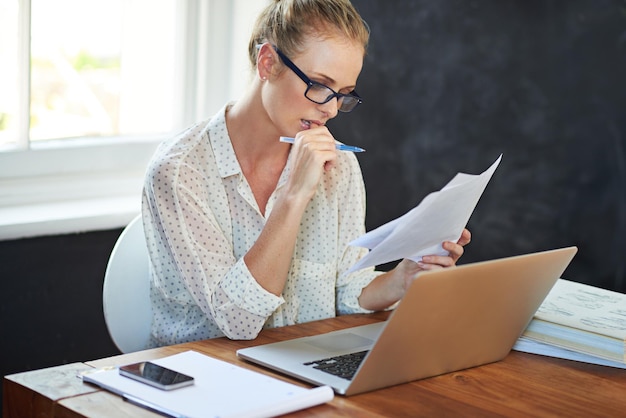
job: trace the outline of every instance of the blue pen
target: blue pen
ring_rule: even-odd
[[[341,151],[356,152],[365,152],[365,149],[358,147],[349,145],[341,144],[336,144],[336,149]],[[295,140],[294,138],[281,136],[279,140],[281,142],[293,144]]]

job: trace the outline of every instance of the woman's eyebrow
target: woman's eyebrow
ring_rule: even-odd
[[[317,78],[318,80],[322,80],[321,82],[326,85],[336,84],[338,82],[332,78],[324,74],[318,73],[313,73],[313,75],[309,75],[309,78]],[[355,89],[356,85],[352,85],[348,86],[342,87],[341,88],[336,91],[344,90],[348,90],[351,91]]]

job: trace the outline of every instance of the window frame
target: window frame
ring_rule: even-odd
[[[28,121],[21,126],[19,150],[0,151],[0,240],[15,239],[123,227],[140,211],[142,186],[145,167],[159,143],[175,133],[145,136],[66,139],[28,143]],[[208,118],[227,102],[236,98],[247,83],[250,72],[246,54],[248,38],[254,18],[263,4],[257,0],[179,0],[177,4],[177,18],[182,29],[179,36],[181,66],[179,80],[177,104],[177,131],[197,121]],[[19,36],[20,60],[22,66],[29,64],[30,0],[20,0],[19,18],[22,24]],[[30,80],[26,76],[20,86],[20,97],[28,98]],[[22,105],[22,112],[30,106],[27,99]]]

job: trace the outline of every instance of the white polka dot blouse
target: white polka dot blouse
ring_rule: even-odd
[[[151,266],[151,294],[153,314],[152,344],[158,346],[224,336],[234,339],[254,339],[262,328],[283,326],[352,313],[367,312],[358,305],[358,297],[362,289],[380,273],[371,268],[348,274],[347,270],[368,250],[349,246],[349,242],[365,232],[365,189],[359,164],[353,153],[340,152],[336,167],[325,173],[317,191],[303,216],[286,284],[282,296],[277,296],[263,289],[249,272],[243,258],[262,230],[275,202],[277,192],[289,175],[288,163],[282,173],[276,189],[270,198],[263,217],[239,164],[226,129],[225,107],[210,120],[196,124],[176,137],[161,144],[148,166],[143,192],[142,213]]]

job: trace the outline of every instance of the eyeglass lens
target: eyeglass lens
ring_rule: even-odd
[[[339,111],[345,112],[349,112],[355,108],[359,103],[359,99],[353,95],[347,94],[347,95],[334,92],[331,88],[319,83],[311,82],[311,83],[305,92],[305,97],[314,102],[320,104],[326,103],[336,97],[339,105]]]

